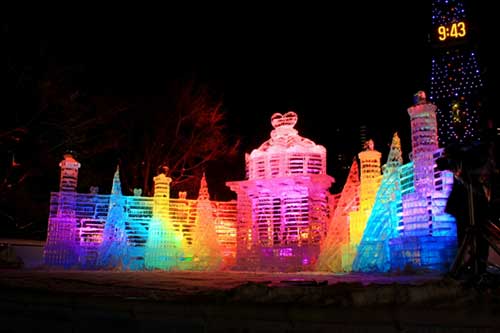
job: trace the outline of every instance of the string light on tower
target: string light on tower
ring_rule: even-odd
[[[435,0],[432,4],[432,12],[433,40],[436,51],[432,59],[430,86],[430,100],[438,106],[437,114],[438,118],[440,146],[446,146],[452,143],[464,143],[480,139],[481,113],[480,90],[483,86],[477,53],[470,43],[470,24],[466,16],[464,1],[456,0]]]

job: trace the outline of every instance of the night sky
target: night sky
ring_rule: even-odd
[[[43,76],[45,71],[52,66],[79,64],[85,86],[91,94],[120,96],[131,95],[155,96],[164,94],[166,80],[193,75],[209,84],[213,90],[223,94],[230,134],[242,136],[241,170],[244,166],[243,156],[269,138],[271,114],[294,111],[300,116],[296,127],[301,135],[325,146],[329,152],[339,151],[356,153],[361,149],[358,137],[359,125],[366,124],[370,136],[374,137],[376,148],[386,154],[394,131],[400,132],[405,162],[409,152],[409,120],[406,110],[412,103],[412,95],[419,90],[428,90],[432,49],[428,42],[430,23],[430,2],[408,0],[393,2],[342,2],[342,7],[336,7],[336,3],[303,5],[249,5],[208,7],[173,7],[166,3],[164,8],[139,8],[132,15],[115,12],[89,14],[74,10],[35,17],[15,16],[3,25],[7,61],[15,65],[27,64],[31,66],[33,79]],[[470,9],[469,16],[478,25],[474,27],[480,46],[479,57],[491,97],[498,86],[498,52],[493,50],[497,29],[493,29],[493,4],[478,0]],[[329,155],[328,173],[336,174],[335,158]]]

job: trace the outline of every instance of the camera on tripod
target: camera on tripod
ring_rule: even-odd
[[[494,179],[496,179],[495,160],[489,143],[473,142],[469,144],[452,144],[445,149],[444,156],[436,160],[437,169],[453,171],[455,178],[455,183],[449,197],[446,211],[455,216],[457,223],[457,234],[459,245],[456,257],[450,269],[450,273],[454,276],[458,276],[465,270],[469,270],[472,275],[480,275],[486,272],[488,265],[488,254],[490,247],[500,255],[499,245],[500,241],[500,228],[496,225],[498,218],[495,213],[496,202],[493,198]]]
[[[476,141],[469,144],[452,144],[445,148],[444,152],[444,156],[437,159],[436,162],[438,170],[447,170],[452,171],[459,180],[468,183],[479,181],[483,182],[489,170],[486,169],[489,167],[489,154],[488,145]]]

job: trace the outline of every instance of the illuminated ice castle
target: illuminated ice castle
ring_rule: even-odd
[[[416,94],[416,104],[407,109],[410,117],[412,138],[412,162],[402,165],[400,137],[394,135],[387,163],[383,167],[383,175],[380,183],[375,173],[370,177],[363,177],[366,167],[360,152],[361,168],[361,180],[358,179],[358,164],[354,161],[350,174],[342,192],[319,257],[317,268],[321,270],[338,271],[383,272],[409,267],[445,271],[449,268],[456,252],[456,227],[454,218],[444,211],[453,181],[453,174],[448,171],[440,171],[436,169],[436,160],[444,151],[438,147],[436,105],[426,102],[425,93],[421,91]],[[371,190],[377,188],[376,197],[372,197],[373,192],[363,195],[368,183]],[[376,162],[374,158],[369,159],[373,162],[367,167],[375,170]],[[359,231],[363,237],[358,241]]]
[[[236,247],[236,201],[218,202],[209,200],[207,185],[204,175],[201,182],[198,200],[188,200],[182,192],[177,200],[170,197],[170,178],[163,173],[154,178],[154,197],[143,197],[138,190],[134,196],[123,196],[121,190],[119,170],[115,173],[111,193],[107,195],[94,193],[86,194],[76,192],[79,164],[72,155],[66,155],[61,163],[60,191],[51,194],[47,241],[44,251],[44,260],[47,265],[68,268],[140,270],[147,269],[192,269],[211,270],[230,267],[234,265]]]
[[[444,271],[448,269],[456,252],[456,228],[454,219],[443,211],[454,179],[451,171],[437,171],[435,161],[444,151],[438,147],[436,106],[426,101],[424,92],[418,92],[416,104],[407,109],[410,118],[412,138],[411,163],[403,164],[400,139],[394,135],[387,162],[381,168],[381,155],[370,142],[354,161],[342,192],[333,196],[328,190],[335,180],[326,173],[326,148],[300,136],[294,127],[298,119],[296,113],[274,114],[271,118],[272,129],[270,139],[246,156],[246,180],[225,183],[237,194],[237,201],[223,202],[210,201],[206,181],[203,175],[197,200],[188,200],[182,191],[177,199],[170,197],[170,178],[163,172],[154,178],[154,197],[141,197],[139,191],[133,196],[124,196],[121,191],[119,169],[115,174],[110,195],[76,193],[79,164],[70,154],[61,162],[60,191],[51,194],[48,234],[45,250],[45,264],[55,266],[95,269],[101,268],[130,270],[155,269],[165,270],[182,269],[213,270],[224,269],[283,271],[319,270],[337,272],[383,272],[402,269],[408,266]]]
[[[270,139],[246,156],[247,180],[226,183],[237,195],[238,214],[237,237],[237,268],[290,271],[309,269],[314,269],[319,252],[319,247],[326,234],[330,214],[329,199],[329,189],[335,179],[326,174],[326,148],[300,136],[294,126],[298,120],[295,112],[289,112],[283,115],[277,113],[272,116],[271,121],[273,128]]]

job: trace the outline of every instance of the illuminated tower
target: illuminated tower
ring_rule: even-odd
[[[237,262],[238,268],[249,269],[292,271],[313,269],[318,256],[321,242],[326,234],[329,217],[329,189],[334,180],[326,174],[326,149],[310,140],[300,136],[294,128],[298,118],[296,113],[289,112],[283,115],[277,113],[272,116],[271,121],[273,128],[270,139],[247,155],[247,167],[248,181],[228,182],[227,185],[238,194],[238,209]]]
[[[416,191],[425,197],[429,196],[433,190],[434,186],[434,181],[433,177],[434,173],[434,154],[438,148],[438,140],[436,114],[436,106],[432,103],[427,102],[425,92],[420,91],[415,94],[415,104],[407,109],[410,119],[412,143],[412,154],[415,167],[414,176],[414,184]]]
[[[154,182],[153,212],[146,245],[145,258],[145,264],[148,269],[169,269],[176,266],[181,256],[181,237],[176,233],[169,218],[170,202],[170,184],[172,179],[166,176],[167,167],[163,172],[153,178]]]
[[[471,42],[471,25],[466,15],[465,0],[434,0],[432,4],[432,38],[434,47],[434,55],[432,59],[432,69],[430,84],[430,99],[438,108],[437,113],[438,117],[440,146],[445,147],[453,143],[465,143],[480,139],[480,133],[482,117],[480,94],[483,86],[477,53]]]
[[[44,260],[47,265],[68,267],[72,267],[78,263],[79,249],[77,242],[78,236],[76,210],[78,171],[81,165],[70,153],[64,155],[64,160],[59,163],[61,170],[59,192],[51,195],[50,213],[47,239],[44,251]]]
[[[401,218],[396,228],[395,237],[389,240],[391,269],[403,269],[409,265],[417,268],[421,268],[444,271],[449,267],[456,252],[456,230],[453,217],[445,212],[445,206],[453,181],[452,172],[436,170],[436,159],[443,155],[443,148],[439,148],[437,135],[436,106],[432,103],[427,102],[424,91],[419,91],[415,96],[415,104],[407,109],[410,118],[412,138],[412,162],[400,167],[400,184],[402,207]]]
[[[371,213],[381,181],[382,176],[381,171],[381,153],[375,149],[373,140],[369,139],[365,144],[365,150],[358,154],[360,162],[360,181],[359,204],[359,209],[350,213],[349,230],[349,243],[342,252],[344,257],[342,265],[345,271],[350,271],[352,268],[352,263],[356,255],[358,246],[361,240]]]

